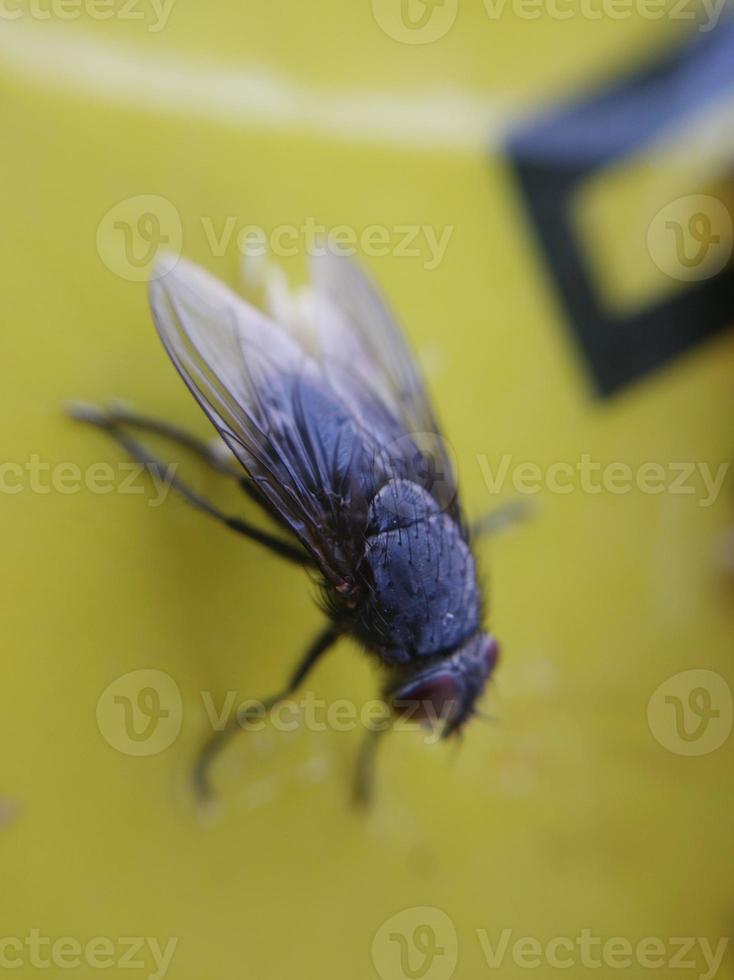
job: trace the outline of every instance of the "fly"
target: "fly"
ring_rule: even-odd
[[[325,251],[311,262],[310,336],[290,323],[292,316],[268,317],[196,265],[184,260],[150,283],[150,302],[156,329],[176,369],[232,454],[229,458],[174,426],[116,408],[74,407],[74,416],[105,429],[136,459],[154,472],[163,473],[190,504],[285,559],[312,571],[320,583],[327,622],[301,657],[283,689],[260,704],[267,709],[293,695],[317,663],[347,633],[384,668],[383,699],[391,717],[408,717],[439,728],[442,738],[457,733],[470,718],[498,659],[498,643],[482,626],[484,609],[471,547],[472,533],[462,514],[453,468],[417,367],[400,330],[372,281],[351,261]],[[244,492],[278,528],[275,534],[222,511],[188,485],[130,435],[131,428],[163,436],[196,452],[216,470],[238,479]],[[210,736],[195,768],[195,785],[202,799],[211,795],[210,768],[216,753],[246,719],[238,712],[226,727]],[[358,791],[363,799],[369,793],[377,730],[371,731],[360,756]]]

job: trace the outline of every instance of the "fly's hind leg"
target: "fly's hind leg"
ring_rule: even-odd
[[[279,703],[293,695],[319,660],[335,643],[342,631],[336,624],[329,624],[318,635],[304,654],[284,688],[274,695],[244,710],[237,711],[224,728],[214,732],[202,748],[193,771],[193,783],[195,793],[200,802],[206,802],[213,797],[209,776],[212,764],[221,751],[237,732],[244,729],[248,722],[260,717]]]
[[[176,475],[175,467],[162,461],[125,431],[124,425],[136,426],[173,438],[209,458],[210,452],[207,444],[164,423],[158,423],[128,413],[124,416],[81,404],[73,404],[69,410],[73,418],[104,430],[135,460],[147,468],[152,476],[174,489],[191,505],[229,528],[262,545],[278,556],[303,566],[313,564],[312,559],[303,549],[234,516],[226,514]]]

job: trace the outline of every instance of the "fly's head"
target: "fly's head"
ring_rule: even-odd
[[[496,665],[499,657],[499,646],[494,636],[480,631],[449,655],[433,662],[418,672],[402,678],[401,683],[387,692],[387,699],[396,715],[439,730],[443,738],[456,733],[475,712],[475,705]]]

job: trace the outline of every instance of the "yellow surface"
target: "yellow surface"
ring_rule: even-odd
[[[373,939],[388,958],[396,941],[377,934],[388,918],[412,907],[438,907],[455,923],[459,978],[526,975],[509,954],[500,971],[488,969],[478,934],[576,938],[584,927],[600,938],[708,937],[713,945],[731,928],[733,737],[712,753],[688,759],[663,747],[648,728],[647,703],[667,677],[694,667],[713,671],[732,684],[733,597],[719,566],[720,540],[733,519],[731,478],[714,506],[701,508],[698,496],[540,493],[534,521],[480,548],[504,659],[485,706],[499,722],[470,726],[461,746],[425,747],[418,734],[398,734],[383,747],[377,805],[365,816],[347,803],[358,734],[302,732],[241,740],[217,769],[223,807],[218,819],[201,820],[185,794],[187,771],[207,728],[200,692],[263,696],[277,685],[320,620],[304,576],[213,525],[172,497],[161,509],[145,506],[151,495],[22,492],[1,497],[4,679],[0,696],[0,738],[5,749],[0,791],[10,818],[1,833],[0,937],[91,937],[179,939],[168,976],[180,980],[239,977],[374,978]],[[727,332],[607,402],[595,402],[521,215],[505,162],[480,139],[455,149],[377,138],[341,140],[284,125],[258,125],[169,109],[149,112],[137,98],[53,81],[72,43],[95,49],[103,72],[108,48],[186,65],[274,71],[280,79],[336,95],[382,92],[421,103],[450,83],[452,97],[477,96],[502,106],[572,90],[662,43],[671,30],[651,21],[487,21],[479,4],[464,3],[448,36],[424,47],[397,43],[378,28],[366,3],[275,4],[179,0],[166,29],[154,35],[135,23],[19,20],[0,24],[3,146],[0,165],[3,461],[91,464],[123,458],[101,435],[65,420],[59,408],[69,396],[100,402],[112,395],[206,435],[207,425],[160,349],[147,310],[145,287],[110,272],[96,249],[98,224],[117,202],[141,194],[163,195],[181,214],[185,253],[234,283],[239,265],[235,248],[213,257],[201,218],[273,227],[311,217],[328,225],[419,224],[454,228],[444,261],[428,272],[418,258],[390,256],[366,260],[401,315],[426,367],[445,428],[460,461],[465,502],[473,514],[492,506],[476,455],[548,464],[591,456],[600,462],[702,461],[715,468],[732,453],[734,338]],[[183,733],[166,752],[141,758],[124,755],[105,741],[96,723],[97,699],[115,678],[140,668],[166,671],[184,698]],[[371,699],[376,681],[360,652],[344,644],[314,675],[310,687],[324,698]],[[183,460],[196,485],[232,503],[218,481]],[[150,956],[142,970],[109,969],[106,975],[149,976]],[[89,963],[63,975],[98,976]],[[588,975],[578,957],[567,978]],[[621,974],[636,977],[650,973],[637,963]],[[15,977],[37,976],[27,959]],[[607,964],[595,976],[620,975]]]

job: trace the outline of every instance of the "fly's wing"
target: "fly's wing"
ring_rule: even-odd
[[[384,449],[394,470],[423,486],[458,524],[463,525],[454,470],[416,362],[399,327],[375,285],[356,263],[345,257],[335,255],[325,248],[311,261],[311,275],[314,292],[314,325],[320,347],[319,356],[325,372],[338,392],[350,405],[357,416],[369,416],[372,410],[362,408],[378,402],[395,422],[400,434]]]
[[[256,485],[332,582],[339,582],[352,563],[362,538],[358,515],[365,512],[377,484],[386,478],[377,471],[375,439],[355,420],[353,414],[328,381],[321,367],[291,336],[217,280],[193,264],[181,259],[173,270],[150,284],[150,298],[154,321],[167,352],[192,393]]]

